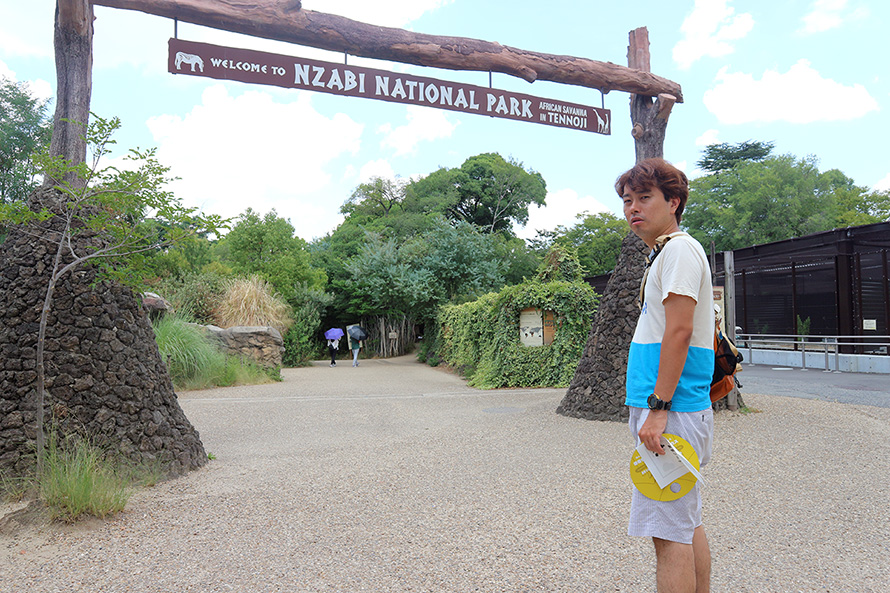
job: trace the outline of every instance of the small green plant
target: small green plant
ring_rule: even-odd
[[[49,433],[47,441],[43,472],[39,475],[37,484],[40,498],[44,501],[49,511],[50,519],[73,522],[86,515],[104,518],[123,510],[133,492],[134,476],[133,470],[124,464],[116,463],[105,457],[102,451],[87,439],[70,437],[63,440],[55,433]]]
[[[209,452],[207,454],[208,460],[215,460],[217,459],[215,455],[213,453]]]
[[[22,501],[33,487],[33,483],[31,479],[24,477],[16,477],[8,475],[0,471],[0,496],[4,501],[11,502]]]
[[[811,322],[811,318],[807,317],[804,321],[798,314],[796,320],[796,332],[798,336],[802,336],[797,340],[804,341],[804,336],[808,336],[810,333]]]

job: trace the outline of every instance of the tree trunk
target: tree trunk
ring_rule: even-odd
[[[639,313],[638,301],[641,280],[645,266],[646,245],[632,233],[628,233],[622,243],[618,261],[603,296],[581,360],[568,390],[557,410],[560,414],[592,420],[625,420],[629,413],[624,405],[626,381],[627,356]],[[663,156],[663,146],[668,117],[676,98],[665,94],[654,100],[650,96],[632,95],[630,101],[637,162],[647,158]],[[628,63],[631,68],[648,71],[649,67],[648,33],[645,27],[629,32]]]
[[[134,10],[252,36],[277,40],[365,57],[447,69],[505,73],[528,81],[545,80],[598,89],[604,92],[615,90],[654,96],[665,92],[682,102],[682,91],[679,84],[652,74],[610,63],[569,56],[533,52],[476,39],[421,34],[400,29],[375,26],[335,15],[303,10],[298,0],[268,0],[250,3],[233,0],[92,0],[95,5]]]
[[[54,39],[57,79],[56,106],[50,152],[51,157],[61,157],[72,163],[83,163],[86,157],[86,142],[84,138],[90,113],[92,57],[93,11],[90,0],[57,0],[55,16]],[[44,179],[44,185],[52,185],[66,180],[75,187],[80,187],[82,183],[73,172],[64,180]]]

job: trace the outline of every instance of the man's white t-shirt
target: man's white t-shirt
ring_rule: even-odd
[[[672,293],[693,298],[696,302],[693,323],[693,331],[686,362],[672,400],[671,411],[694,412],[710,408],[710,384],[714,370],[714,352],[713,347],[715,319],[710,269],[704,250],[696,240],[683,232],[673,234],[653,262],[646,279],[643,305],[629,351],[626,386],[626,406],[648,408],[647,397],[653,393],[658,373],[662,340],[665,328],[664,300]]]

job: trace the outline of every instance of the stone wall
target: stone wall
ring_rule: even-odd
[[[97,282],[95,271],[88,267],[64,276],[57,287],[49,318],[45,349],[46,389],[45,412],[48,424],[53,423],[61,433],[87,434],[98,444],[120,452],[136,462],[160,462],[170,474],[182,473],[206,464],[207,457],[198,434],[180,408],[167,370],[161,359],[148,318],[130,289],[107,281]],[[34,465],[33,447],[36,436],[36,349],[40,314],[55,251],[54,245],[13,228],[0,248],[0,354],[3,364],[0,373],[0,471],[21,475]],[[58,223],[53,220],[41,224],[45,228]]]
[[[245,360],[251,361],[264,368],[281,368],[285,349],[283,340],[279,331],[273,327],[263,326],[240,326],[224,329],[212,326],[200,326],[219,346],[224,353]]]

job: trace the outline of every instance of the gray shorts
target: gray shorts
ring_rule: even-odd
[[[694,529],[702,524],[702,515],[700,487],[697,483],[690,492],[677,500],[664,502],[653,500],[641,494],[636,488],[632,486],[633,492],[628,533],[632,536],[651,537],[688,544],[692,543]],[[699,457],[701,468],[710,461],[713,435],[713,412],[710,408],[699,412],[669,412],[665,433],[678,435],[691,444]],[[636,447],[640,442],[638,433],[649,414],[649,409],[630,407],[629,428]]]

